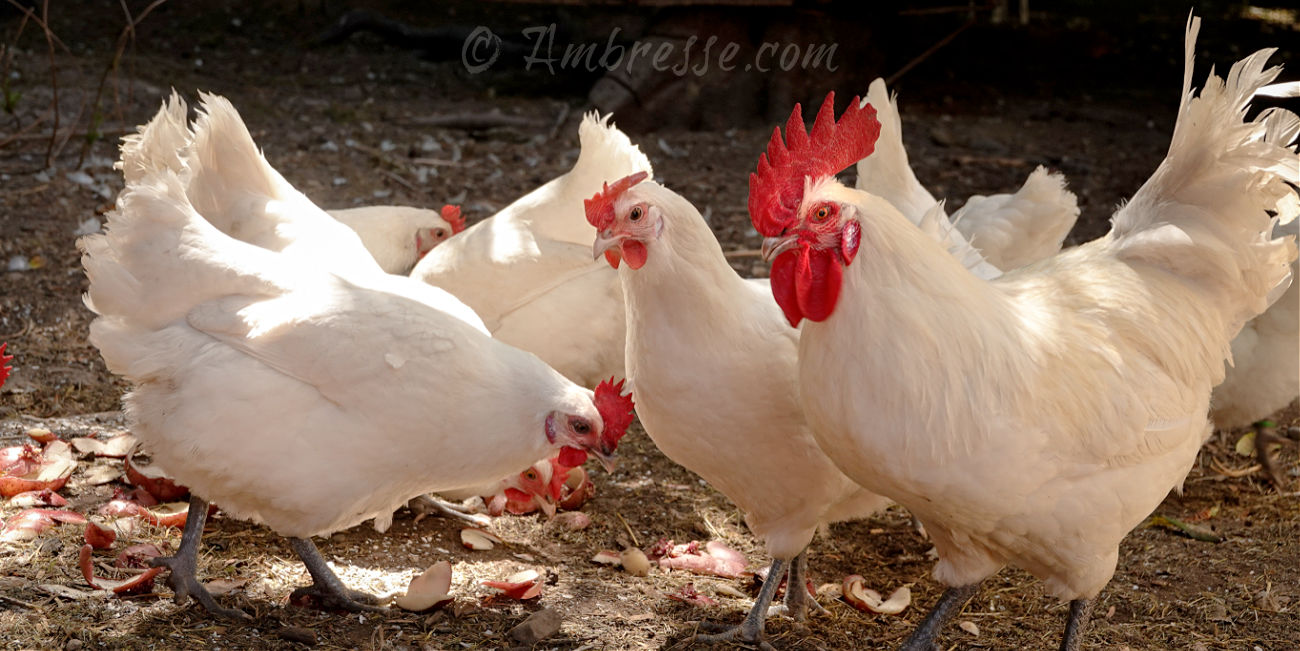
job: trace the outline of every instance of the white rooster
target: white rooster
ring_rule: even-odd
[[[211,612],[241,618],[241,611],[219,607],[194,576],[197,547],[210,500],[234,517],[262,523],[288,538],[313,577],[313,586],[295,591],[333,607],[364,609],[367,596],[344,588],[309,539],[388,514],[417,494],[486,484],[561,450],[567,465],[577,465],[587,450],[607,461],[632,417],[630,398],[604,383],[594,393],[572,383],[532,355],[499,342],[444,309],[459,303],[449,295],[401,276],[369,287],[319,265],[235,240],[213,227],[190,205],[182,179],[166,169],[129,183],[108,219],[107,233],[82,238],[83,261],[90,283],[85,302],[97,315],[89,336],[111,369],[136,385],[124,401],[133,432],[193,495],[179,552],[157,562],[171,569],[170,581],[179,601],[192,596]]]
[[[1064,176],[1038,167],[1015,194],[974,195],[947,221],[943,207],[916,178],[904,146],[896,95],[889,94],[883,80],[877,79],[870,84],[865,101],[876,109],[881,132],[873,154],[858,161],[856,187],[890,202],[915,224],[927,216],[941,223],[950,248],[962,249],[969,244],[983,257],[986,264],[970,265],[974,273],[988,279],[1057,253],[1080,213],[1076,196],[1067,190]]]
[[[715,236],[693,204],[640,173],[613,183],[586,204],[587,218],[597,230],[592,253],[618,267],[627,309],[626,367],[629,380],[636,388],[638,417],[655,444],[669,457],[702,477],[740,507],[752,532],[765,542],[773,563],[755,604],[740,626],[705,640],[734,639],[762,645],[764,623],[773,594],[787,574],[786,610],[803,620],[809,606],[820,608],[805,589],[805,551],[819,525],[866,516],[888,504],[888,500],[864,490],[838,470],[816,445],[799,406],[796,379],[798,330],[788,326],[764,283],[744,280],[730,267]]]
[[[606,119],[587,114],[579,127],[580,154],[573,168],[433,250],[418,263],[410,276],[451,292],[475,310],[495,338],[532,352],[574,381],[587,387],[611,375],[622,376],[625,331],[623,301],[617,275],[605,265],[591,261],[589,253],[594,230],[583,218],[582,201],[600,190],[604,180],[652,170],[648,158]]]
[[[833,174],[870,150],[872,111],[852,106],[837,127],[829,100],[808,137],[796,108],[782,145],[778,131],[751,181],[750,216],[774,259],[772,292],[793,324],[806,318],[799,351],[801,401],[820,447],[860,485],[901,502],[926,525],[939,556],[934,576],[950,588],[902,648],[929,650],[942,627],[978,589],[980,582],[1010,563],[1044,580],[1050,593],[1072,601],[1062,649],[1079,649],[1094,598],[1114,575],[1120,540],[1184,479],[1207,433],[1210,390],[1222,379],[1230,342],[1240,328],[1286,290],[1296,246],[1290,238],[1270,238],[1273,210],[1293,220],[1300,161],[1292,145],[1300,127],[1297,116],[1277,109],[1243,123],[1251,95],[1280,72],[1264,68],[1269,49],[1233,65],[1226,82],[1211,74],[1199,96],[1190,93],[1194,42],[1200,19],[1191,18],[1188,27],[1182,100],[1168,156],[1130,202],[1116,213],[1108,235],[988,282],[971,275],[886,200],[836,183]]]

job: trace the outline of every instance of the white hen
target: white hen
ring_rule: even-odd
[[[465,230],[465,223],[458,206],[446,205],[439,211],[407,206],[381,205],[329,210],[328,214],[357,232],[366,248],[384,270],[389,274],[407,275],[422,257],[453,235]]]
[[[881,130],[874,153],[857,163],[857,188],[887,200],[914,223],[920,223],[924,216],[943,224],[950,250],[973,246],[990,266],[1001,271],[1009,271],[1052,255],[1059,251],[1065,238],[1080,214],[1076,196],[1066,189],[1064,177],[1040,167],[1030,174],[1021,189],[1012,194],[974,195],[949,220],[942,207],[916,177],[903,144],[900,118],[896,95],[889,94],[882,79],[871,82],[865,102],[876,108]],[[991,269],[977,264],[971,267],[976,275],[988,279],[998,275]]]
[[[761,644],[767,608],[778,586],[787,575],[786,608],[800,620],[815,603],[804,588],[805,551],[819,525],[866,516],[889,503],[846,477],[817,446],[799,406],[796,366],[799,331],[787,325],[766,284],[743,280],[729,265],[713,233],[693,204],[665,187],[637,175],[617,181],[587,203],[587,218],[598,230],[594,254],[614,253],[609,262],[629,261],[618,270],[627,306],[627,372],[638,396],[638,416],[656,445],[669,457],[702,477],[741,508],[751,532],[765,542],[773,563],[759,596],[742,625],[711,639],[735,639]]]
[[[588,386],[612,375],[622,376],[625,325],[621,288],[616,274],[602,263],[591,261],[590,244],[596,232],[583,218],[582,201],[601,190],[602,181],[652,169],[644,154],[606,119],[587,114],[579,127],[580,154],[573,168],[428,253],[417,265],[410,276],[451,292],[475,310],[496,338],[534,353],[575,382]]]
[[[319,210],[274,170],[260,153],[238,113],[226,99],[202,93],[201,116],[190,130],[186,102],[174,91],[151,120],[123,139],[118,166],[128,184],[139,181],[146,174],[170,169],[190,185],[196,199],[224,232],[271,250],[284,250],[291,239],[312,232],[309,249],[359,253],[358,247],[335,226],[329,225],[321,231],[284,226],[284,216],[291,215],[293,221],[310,227],[324,224]],[[356,232],[362,246],[385,272],[406,275],[422,255],[464,228],[464,220],[456,206],[444,206],[440,212],[404,206],[369,206],[331,211],[327,214]],[[351,264],[355,256],[344,255],[342,263]],[[330,249],[319,249],[321,241],[329,243]],[[362,270],[370,266],[364,259],[360,263]]]
[[[586,449],[606,459],[631,418],[629,406],[606,384],[593,393],[570,382],[530,354],[496,341],[447,311],[460,303],[445,293],[403,277],[369,287],[287,255],[237,241],[218,231],[191,207],[180,178],[166,171],[134,181],[123,191],[105,233],[80,240],[90,285],[85,302],[98,314],[89,334],[110,368],[136,385],[124,401],[135,434],[194,496],[179,554],[165,560],[178,598],[193,597],[215,613],[240,617],[239,611],[220,608],[194,578],[194,559],[209,499],[232,516],[264,524],[289,538],[313,576],[314,586],[300,592],[332,605],[359,609],[358,595],[342,587],[308,539],[386,515],[418,494],[490,483],[561,449],[581,456]]]

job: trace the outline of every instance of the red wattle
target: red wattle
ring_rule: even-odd
[[[587,458],[587,453],[580,449],[566,446],[562,448],[557,458],[561,464],[567,467],[575,468],[584,464]]]
[[[807,262],[800,265],[796,275],[796,293],[798,297],[799,307],[805,317],[814,321],[823,321],[831,315],[835,308],[841,288],[843,271],[834,251],[825,249],[804,249]]]
[[[769,275],[771,289],[774,297],[789,322],[793,327],[797,327],[804,315],[799,307],[796,292],[796,268],[798,264],[798,259],[803,253],[805,249],[800,248],[780,254],[773,262]]]
[[[633,240],[625,240],[621,247],[623,257],[632,269],[640,269],[645,263],[648,256],[648,252],[644,243]]]
[[[621,255],[617,248],[612,248],[605,251],[604,256],[611,267],[617,269],[620,263]]]

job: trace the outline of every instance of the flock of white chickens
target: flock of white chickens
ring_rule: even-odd
[[[374,598],[344,587],[309,540],[372,519],[382,528],[395,510],[423,493],[494,494],[552,506],[555,477],[594,455],[608,466],[634,410],[657,447],[733,500],[773,559],[767,580],[743,624],[704,638],[763,644],[764,621],[781,579],[804,585],[805,551],[819,527],[901,503],[924,525],[939,554],[934,576],[949,588],[902,649],[931,649],[947,621],[1005,564],[1024,568],[1072,605],[1061,648],[1079,650],[1094,599],[1114,574],[1120,540],[1181,483],[1213,425],[1247,425],[1288,404],[1299,392],[1295,245],[1300,117],[1276,108],[1245,121],[1251,98],[1278,75],[1261,50],[1192,92],[1192,56],[1199,18],[1188,23],[1183,94],[1168,156],[1097,241],[1059,251],[1080,210],[1063,177],[1037,169],[1017,194],[970,198],[951,219],[909,168],[896,103],[879,80],[837,120],[829,97],[808,133],[799,109],[773,137],[749,181],[751,218],[772,264],[770,280],[743,279],[732,269],[706,221],[689,201],[654,180],[650,161],[607,120],[588,115],[580,125],[581,154],[572,170],[466,230],[456,209],[370,208],[326,214],[265,161],[235,109],[224,98],[205,95],[193,124],[177,96],[122,146],[123,189],[103,233],[80,240],[94,320],[89,336],[111,369],[135,385],[124,401],[134,434],[193,496],[179,552],[162,559],[179,602],[191,597],[219,616],[248,617],[215,601],[194,574],[208,503],[288,537],[314,580],[296,592],[338,609],[375,610]],[[806,591],[790,589],[783,610],[800,619],[821,606]],[[856,163],[857,187],[842,186],[834,175]]]

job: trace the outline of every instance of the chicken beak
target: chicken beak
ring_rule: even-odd
[[[770,262],[782,253],[795,247],[798,243],[798,235],[794,233],[784,235],[765,238],[761,246],[761,254],[764,261]]]
[[[612,450],[608,452],[601,450],[590,450],[593,454],[607,472],[612,474],[617,469],[617,461]]]
[[[556,515],[557,507],[556,505],[549,496],[544,496],[534,495],[534,503],[545,513],[548,519],[552,518]]]
[[[598,259],[607,251],[620,243],[627,238],[627,234],[616,234],[607,236],[599,232],[593,243],[593,260]]]

